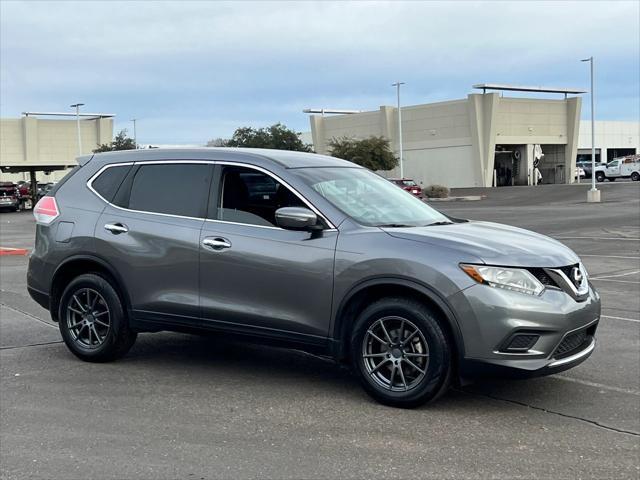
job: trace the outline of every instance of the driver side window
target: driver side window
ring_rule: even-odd
[[[272,227],[277,227],[275,216],[275,211],[280,208],[287,207],[305,207],[304,203],[288,188],[272,177],[260,171],[251,168],[232,166],[223,166],[221,174],[220,189],[220,194],[217,205],[217,220],[253,225]]]

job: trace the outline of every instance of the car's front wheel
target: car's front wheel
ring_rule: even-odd
[[[640,181],[640,173],[636,172],[632,172],[631,176],[631,180],[634,181]]]
[[[399,297],[380,299],[363,310],[356,321],[351,340],[351,353],[353,367],[366,391],[381,403],[397,407],[411,408],[435,399],[448,388],[451,366],[451,347],[433,311],[421,302],[408,298]]]
[[[603,182],[606,178],[605,174],[602,172],[597,172],[596,175],[596,180],[599,182]]]
[[[64,291],[60,301],[58,314],[59,326],[63,339],[68,348],[78,357],[86,361],[103,362],[114,360],[126,354],[136,340],[137,334],[129,328],[126,314],[119,296],[112,284],[105,278],[96,274],[83,274],[71,281]]]

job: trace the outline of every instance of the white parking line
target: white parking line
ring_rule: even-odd
[[[612,275],[608,275],[597,277],[591,277],[591,279],[597,279],[595,280],[603,279],[614,278],[626,276],[635,274],[640,273],[640,269],[635,271]]]
[[[636,281],[615,280],[611,279],[599,278],[591,277],[591,280],[606,282],[625,283],[626,284],[640,284],[640,282]]]
[[[563,237],[553,237],[556,239],[576,239],[599,240],[612,240],[629,241],[633,241],[640,242],[640,238],[617,237],[593,237],[571,236],[565,236]]]
[[[607,255],[587,254],[581,254],[578,256],[583,257],[591,257],[608,258],[625,259],[629,259],[640,260],[640,256],[619,256]]]
[[[607,390],[638,396],[640,396],[640,391],[607,385],[589,381],[585,380],[578,379],[561,375],[555,375],[553,378],[580,384],[597,388]]]
[[[627,321],[636,323],[640,323],[640,319],[634,319],[630,318],[613,316],[605,315],[601,315],[601,318],[607,318],[617,320]]]

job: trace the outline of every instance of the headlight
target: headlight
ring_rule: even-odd
[[[544,285],[526,269],[466,264],[461,264],[460,267],[473,279],[479,283],[485,284],[492,287],[515,291],[531,295],[540,295],[545,289]]]

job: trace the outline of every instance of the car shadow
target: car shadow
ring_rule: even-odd
[[[148,370],[158,369],[163,372],[189,372],[193,381],[214,381],[218,379],[235,378],[250,382],[256,387],[275,384],[298,395],[302,387],[314,392],[321,390],[324,394],[342,397],[344,401],[356,400],[376,404],[360,387],[357,379],[346,365],[342,365],[330,359],[297,350],[260,345],[230,340],[226,337],[204,336],[164,332],[151,334],[141,334],[131,351],[121,362],[137,365]],[[549,378],[522,380],[505,380],[483,379],[462,388],[454,387],[437,402],[422,407],[420,409],[453,411],[460,409],[464,410],[481,401],[507,401],[513,403],[525,403],[526,399],[544,404],[557,398],[566,398],[566,389],[574,386]]]

